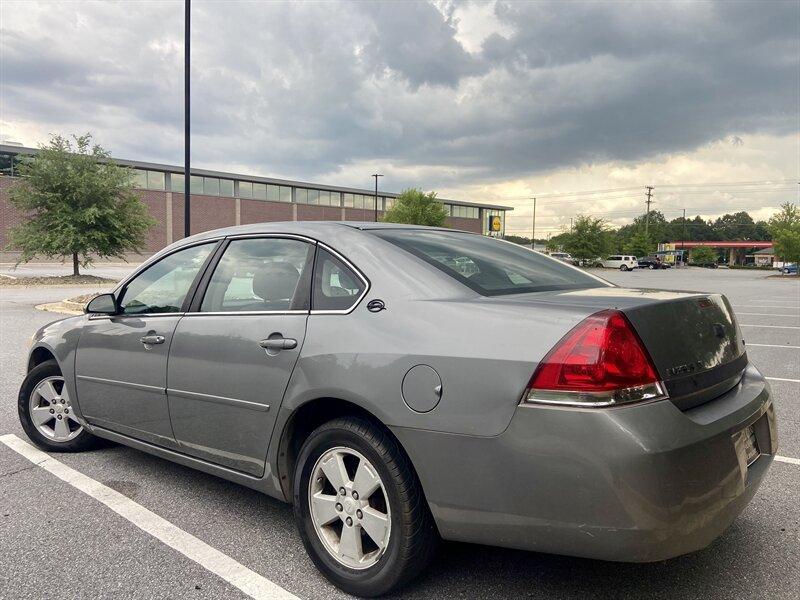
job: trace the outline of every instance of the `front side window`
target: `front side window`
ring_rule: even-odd
[[[283,311],[307,307],[308,285],[302,286],[303,277],[308,271],[313,246],[300,240],[276,238],[255,238],[231,241],[215,269],[200,307],[201,312]]]
[[[490,296],[553,290],[563,290],[599,287],[607,285],[602,281],[574,268],[517,245],[474,234],[440,231],[387,229],[372,231],[371,233],[411,253],[482,295]]]
[[[312,310],[348,310],[359,300],[366,287],[365,283],[349,268],[339,259],[323,248],[318,248],[314,269],[314,277],[312,303]]]
[[[127,284],[121,296],[119,303],[122,314],[143,314],[180,312],[193,281],[216,243],[208,243],[184,249],[171,254],[146,269]]]

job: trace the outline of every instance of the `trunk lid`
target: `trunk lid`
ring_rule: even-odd
[[[684,410],[700,405],[725,393],[738,383],[747,364],[744,342],[730,303],[723,295],[607,287],[558,292],[547,292],[506,298],[506,301],[586,309],[587,315],[605,309],[618,309],[626,315],[650,354],[672,402]]]

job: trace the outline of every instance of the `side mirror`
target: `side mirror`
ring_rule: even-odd
[[[92,299],[85,308],[85,312],[91,314],[100,314],[113,315],[118,312],[116,300],[113,294],[109,293],[101,294]]]

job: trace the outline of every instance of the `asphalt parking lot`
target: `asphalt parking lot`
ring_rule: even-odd
[[[722,537],[702,552],[655,564],[619,564],[459,544],[445,544],[430,571],[397,597],[410,598],[494,598],[498,597],[563,598],[607,597],[622,598],[800,598],[800,463],[776,461],[752,503]],[[0,443],[0,598],[248,598],[243,592],[74,487]],[[319,575],[308,558],[295,531],[290,506],[234,484],[117,445],[87,453],[55,455],[56,460],[113,489],[255,573],[300,598],[346,598]],[[743,329],[752,361],[771,381],[779,423],[779,455],[800,460],[800,282],[765,278],[764,272],[690,269],[664,271],[598,272],[604,277],[624,286],[723,292],[731,299]],[[0,287],[0,436],[10,433],[27,440],[16,418],[16,398],[24,367],[27,338],[39,327],[58,316],[33,309],[37,305],[95,289]]]

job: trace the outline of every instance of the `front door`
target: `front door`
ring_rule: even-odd
[[[167,356],[175,329],[183,313],[184,305],[193,282],[214,248],[215,243],[207,243],[180,250],[165,257],[147,268],[127,283],[118,296],[119,313],[112,316],[91,315],[83,328],[77,346],[75,367],[78,403],[82,413],[89,423],[159,445],[174,446],[166,398]]]
[[[169,408],[174,433],[181,452],[258,477],[264,472],[268,444],[279,406],[303,344],[309,305],[309,288],[314,246],[304,240],[278,237],[231,239],[210,277],[203,297],[178,324],[170,352],[167,381]]]

